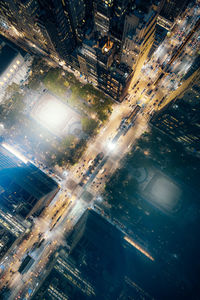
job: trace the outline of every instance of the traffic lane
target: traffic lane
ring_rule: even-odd
[[[127,104],[122,106],[126,109],[125,110],[118,107],[116,107],[114,112],[111,118],[108,123],[102,129],[102,133],[100,133],[94,141],[90,142],[86,151],[86,152],[83,157],[80,161],[71,171],[72,176],[76,178],[76,179],[80,179],[82,175],[86,172],[89,167],[88,163],[90,160],[94,160],[94,159],[98,153],[103,151],[103,152],[107,151],[107,144],[109,140],[113,138],[120,124],[123,117],[127,115],[130,111],[130,109]]]
[[[139,114],[137,119],[135,122],[133,127],[131,127],[125,136],[123,134],[116,144],[116,146],[112,153],[111,151],[106,161],[103,165],[102,168],[109,170],[109,173],[106,173],[103,177],[100,173],[101,168],[99,168],[98,173],[97,175],[96,173],[96,179],[93,175],[86,186],[89,191],[95,196],[96,196],[101,193],[104,189],[105,184],[108,179],[114,172],[114,171],[120,167],[120,162],[123,156],[129,151],[130,151],[130,148],[144,132],[144,131],[148,131],[149,129],[146,118]]]

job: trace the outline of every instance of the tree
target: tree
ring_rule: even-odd
[[[18,84],[17,86],[17,84],[13,82],[13,83],[9,85],[6,89],[6,95],[13,95],[13,94],[18,92],[19,94],[20,88]]]
[[[98,123],[96,120],[87,118],[87,117],[84,118],[81,119],[81,120],[83,131],[85,131],[87,134],[92,135],[95,131],[96,127],[97,129]]]
[[[69,148],[71,147],[74,142],[75,138],[73,135],[69,135],[62,140],[62,145],[61,145],[64,149]]]

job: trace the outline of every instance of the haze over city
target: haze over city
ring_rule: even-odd
[[[200,200],[199,194],[200,166],[200,16],[200,0],[0,0],[0,299],[67,300],[77,300],[182,299],[196,300],[200,298],[199,282],[200,272],[199,250]]]

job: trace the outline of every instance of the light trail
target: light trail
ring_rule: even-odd
[[[151,260],[154,261],[155,259],[146,251],[142,248],[141,247],[140,245],[136,244],[133,240],[126,236],[125,235],[124,240],[125,240],[139,251]]]

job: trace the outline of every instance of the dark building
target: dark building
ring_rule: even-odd
[[[49,36],[48,32],[44,26],[38,22],[38,18],[41,13],[40,8],[38,1],[26,0],[28,1],[16,1],[11,0],[7,1],[0,1],[1,23],[0,21],[2,32],[3,34],[15,43],[31,52],[35,54],[45,55],[49,55],[51,53],[56,53],[53,45]],[[13,32],[11,34],[10,32],[12,28]]]
[[[199,72],[200,70],[200,55],[199,53],[189,68],[186,74],[184,75],[183,80],[186,80],[192,76],[196,71]]]
[[[152,47],[150,51],[149,56],[150,57],[154,52],[161,44],[164,40],[168,32],[169,34],[172,28],[173,28],[175,19],[183,13],[187,6],[189,2],[189,0],[182,0],[184,1],[178,0],[163,0],[165,1],[161,1],[159,6],[157,10],[159,14],[158,14],[156,23],[155,34],[155,39]]]
[[[156,21],[155,32],[155,36],[153,44],[148,56],[151,57],[151,56],[155,51],[161,44],[164,40],[167,35],[167,34],[172,28],[174,23],[160,15],[158,15]]]
[[[20,235],[21,234],[25,231],[25,228],[22,226],[20,226],[21,227],[20,230],[16,230],[14,227],[14,226],[9,225],[6,219],[7,219],[7,216],[5,215],[3,216],[1,211],[0,224],[0,259],[6,254],[9,249],[15,242]],[[17,227],[20,227],[18,226],[20,225],[16,223]],[[11,220],[10,221],[11,223]]]
[[[1,77],[4,72],[15,58],[16,58],[18,54],[17,51],[16,51],[8,45],[6,44],[0,39],[0,79],[1,81]]]
[[[78,58],[80,67],[80,71],[87,76],[88,80],[97,86],[102,90],[108,95],[117,101],[121,101],[123,98],[123,93],[125,92],[125,88],[127,84],[130,79],[132,72],[131,68],[124,64],[117,63],[115,59],[115,55],[116,51],[115,42],[108,37],[105,36],[98,39],[87,39],[83,41],[83,46],[79,49],[78,54]]]
[[[175,236],[171,232],[170,228],[184,236],[184,230],[170,217],[165,215],[161,216],[157,209],[152,210],[151,216],[138,214],[138,219],[142,218],[142,222],[135,223],[135,228],[132,237],[125,236],[125,233],[113,225],[112,218],[105,217],[106,213],[100,214],[97,208],[94,210],[88,209],[76,225],[72,234],[68,239],[68,243],[71,247],[69,257],[75,261],[82,274],[88,278],[95,290],[97,299],[117,300],[124,299],[168,299],[172,298],[181,299],[187,299],[192,292],[193,288],[197,290],[197,284],[198,280],[195,276],[199,271],[199,262],[194,274],[188,274],[190,267],[190,251],[185,250],[185,254],[187,258],[184,264],[187,271],[182,271],[183,266],[182,253],[181,247],[178,248],[174,243]],[[191,195],[195,197],[199,194],[186,189],[183,198],[185,204]],[[181,258],[176,259],[168,253],[173,250],[178,252]],[[198,221],[196,218],[192,223],[192,227],[191,231],[195,229]],[[182,222],[184,227],[190,219],[189,214]],[[180,212],[174,215],[175,220],[182,219]],[[150,259],[144,254],[146,249],[153,257]],[[153,222],[155,234],[148,230]],[[182,213],[184,215],[188,208],[184,206]],[[179,245],[184,241],[176,237]],[[190,239],[194,242],[195,238],[191,237],[184,237]],[[194,250],[196,258],[198,255],[198,251]],[[193,212],[196,210],[198,205],[193,207]],[[163,233],[162,237],[160,236],[162,227]],[[165,250],[168,245],[171,250]],[[134,205],[133,212],[136,209]],[[195,199],[194,202],[199,203]],[[199,250],[199,242],[197,247]],[[146,204],[143,205],[147,208]],[[161,224],[157,221],[160,220]]]
[[[58,190],[57,184],[50,178],[33,165],[27,162],[25,163],[19,159],[9,151],[4,147],[0,145],[0,258],[4,255],[15,241],[20,237],[31,224],[28,222],[28,218],[31,214],[37,216],[41,211],[49,202],[54,196]]]
[[[3,24],[7,24],[3,28],[3,33],[14,42],[24,46],[33,52],[45,56],[49,56],[53,59],[58,62],[60,58],[67,61],[70,60],[69,56],[74,49],[76,44],[75,34],[72,27],[71,21],[77,19],[73,16],[70,20],[68,8],[69,10],[68,1],[55,0],[55,1],[48,0],[42,1],[39,0],[35,1],[31,0],[17,1],[10,0],[8,1],[1,1],[0,5],[0,9]],[[5,30],[10,27],[14,30],[14,34],[9,35],[9,30]],[[78,20],[80,19],[79,12],[76,10]],[[17,38],[13,37],[17,35]]]
[[[167,19],[173,22],[178,15],[180,15],[181,11],[182,13],[190,1],[188,0],[168,0],[166,1],[165,1],[161,10],[160,15]]]
[[[3,147],[0,147],[0,206],[4,213],[8,213],[16,217],[18,216],[22,219],[28,218],[31,215],[38,215],[42,209],[46,206],[55,195],[58,190],[58,186],[56,182],[49,177],[32,164],[28,162],[27,163],[23,163],[7,150]]]
[[[27,272],[34,262],[34,259],[30,256],[28,254],[22,262],[19,268],[19,273],[23,274]]]
[[[153,41],[156,15],[155,6],[142,0],[132,3],[131,1],[119,0],[54,0],[23,0],[25,1],[13,0],[6,1],[2,0],[0,4],[0,9],[2,16],[0,24],[4,35],[16,43],[34,53],[50,58],[62,66],[65,63],[86,76],[89,82],[91,82],[115,100],[122,101],[126,93],[126,88],[133,74],[138,74],[148,53]],[[130,32],[129,28],[132,22],[134,23],[134,32]],[[128,16],[131,14],[135,15],[132,19]]]
[[[27,79],[29,75],[30,70],[30,66],[32,62],[32,59],[30,55],[18,47],[2,36],[0,36],[0,102],[3,98],[5,93],[6,88],[11,84],[14,82],[14,83],[19,84]]]
[[[186,149],[195,155],[200,155],[200,129],[199,131],[200,123],[200,108],[199,104],[200,92],[200,86],[198,82],[191,87],[187,89],[183,96],[179,96],[176,100],[171,103],[163,110],[154,116],[151,121],[152,124],[168,135],[174,140],[181,143]]]
[[[43,26],[45,27],[56,50],[60,57],[67,61],[70,54],[75,48],[76,42],[75,37],[69,17],[70,13],[68,10],[68,5],[67,1],[53,0],[44,0],[40,1],[39,0],[40,8],[39,21],[41,21]],[[74,14],[71,14],[74,25],[75,26],[78,18],[79,21],[78,9]],[[77,20],[76,18],[75,18],[77,15]]]
[[[34,300],[47,299],[58,299],[69,300],[67,299],[76,300],[85,300],[96,299],[94,287],[91,284],[87,279],[87,277],[83,275],[79,269],[79,265],[73,260],[68,257],[68,253],[67,249],[63,248],[59,253],[57,257],[51,265],[51,269],[48,275],[43,282],[35,296],[33,298]]]
[[[66,3],[67,11],[69,12],[69,16],[72,26],[72,27],[77,39],[78,40],[82,41],[83,35],[83,29],[87,20],[86,21],[86,16],[88,17],[90,17],[86,15],[86,5],[84,0],[73,0],[75,1],[68,0],[70,1],[66,1]]]
[[[157,13],[155,9],[155,6],[150,3],[146,3],[142,1],[138,1],[132,8],[128,14],[126,14],[125,19],[123,30],[121,51],[120,52],[120,61],[124,63],[130,67],[133,71],[133,82],[137,78],[144,63],[148,55],[153,43],[155,30],[156,20]]]

